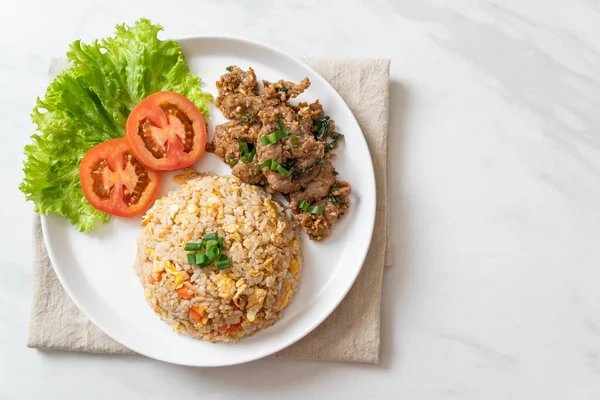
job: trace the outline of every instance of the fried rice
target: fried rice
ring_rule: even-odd
[[[244,183],[232,176],[197,175],[183,183],[181,188],[158,200],[143,218],[143,229],[138,241],[138,249],[134,268],[144,288],[146,299],[157,315],[172,326],[173,330],[196,338],[211,341],[236,341],[274,324],[282,315],[282,311],[289,303],[298,285],[302,261],[301,244],[293,217],[274,199],[261,188]],[[230,268],[219,270],[213,265],[203,268],[188,264],[184,247],[187,242],[197,242],[212,232],[223,238],[223,252],[230,260]]]

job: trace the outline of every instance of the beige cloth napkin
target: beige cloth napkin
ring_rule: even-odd
[[[380,336],[380,310],[383,267],[392,263],[388,240],[387,185],[387,139],[390,59],[349,59],[345,60],[303,60],[332,84],[352,110],[360,125],[368,143],[373,160],[377,184],[377,212],[372,243],[362,270],[350,292],[330,317],[304,339],[272,356],[276,358],[287,358],[378,363]],[[107,336],[87,319],[76,307],[63,289],[52,268],[43,239],[39,216],[35,214],[33,234],[34,260],[34,298],[27,346],[40,349],[79,351],[95,353],[129,354],[133,352]],[[66,59],[52,59],[49,77],[54,77],[67,66]]]

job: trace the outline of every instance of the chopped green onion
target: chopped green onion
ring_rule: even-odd
[[[324,207],[322,206],[310,206],[307,211],[307,212],[311,214],[315,214],[322,215],[324,211]]]
[[[207,240],[206,245],[206,250],[208,254],[213,248],[218,248],[217,245],[218,245],[218,241],[216,239],[214,240]]]
[[[230,72],[232,72],[235,67],[236,69],[236,66],[235,65],[231,65],[231,66],[226,67],[226,70]]]
[[[260,142],[265,146],[273,143],[276,141],[271,142],[269,135],[265,135],[265,136],[259,138]]]
[[[236,159],[232,157],[227,160],[227,162],[232,169],[237,163],[239,161],[237,160]]]
[[[187,263],[190,264],[194,265],[197,264],[196,261],[196,254],[192,253],[188,253],[186,256],[187,256]]]
[[[275,169],[280,175],[286,177],[291,175],[291,173],[280,165],[277,165]]]
[[[290,140],[294,149],[296,149],[298,146],[297,136],[293,135],[290,135]]]
[[[275,135],[275,142],[276,142],[286,137],[288,135],[283,131],[279,130],[274,133]],[[274,134],[269,135],[270,136]]]
[[[218,269],[225,269],[230,267],[230,264],[228,259],[226,255],[222,254],[221,254],[218,260],[215,264],[216,265]]]
[[[256,154],[256,148],[254,148],[250,153],[241,157],[242,162],[245,164],[251,163],[253,159]]]
[[[302,200],[299,206],[300,209],[305,212],[312,214],[317,214],[321,215],[324,211],[324,207],[322,206],[314,206],[310,205],[310,203],[304,200]]]
[[[196,251],[200,250],[202,246],[201,243],[188,242],[185,246],[184,249],[186,251]]]
[[[268,167],[270,168],[272,160],[273,161],[275,160],[269,159],[264,162],[258,165],[259,170],[260,169],[264,169],[262,168]]]
[[[208,241],[209,240],[217,240],[218,238],[218,236],[216,232],[212,232],[214,233],[210,233],[206,235],[205,235],[203,239]]]
[[[242,155],[245,154],[249,153],[249,150],[248,143],[244,142],[245,141],[238,140],[238,144]]]
[[[241,152],[241,159],[243,163],[247,164],[251,162],[256,154],[256,148],[254,148],[250,151],[248,143],[244,142],[245,141],[238,140],[238,144]]]
[[[254,122],[254,116],[241,115],[237,117],[239,118],[239,119],[246,123],[250,123]]]
[[[203,268],[209,265],[215,260],[222,261],[227,260],[226,256],[221,254],[221,250],[223,249],[223,244],[224,238],[219,236],[215,231],[204,236],[204,238],[199,242],[188,242],[185,247],[185,251],[196,251],[196,252],[186,254],[188,264],[196,265]],[[206,252],[202,252],[203,248]]]
[[[290,134],[284,123],[283,119],[279,118],[276,122],[279,129],[275,131],[270,134],[260,137],[260,141],[263,146],[270,145],[268,144],[273,144],[286,137]]]
[[[212,247],[209,251],[208,248],[206,254],[209,263],[215,260],[220,254],[221,250],[217,247]]]
[[[279,87],[275,89],[278,92],[283,92],[288,93],[288,89],[285,87]]]
[[[282,118],[278,118],[276,121],[276,123],[280,131],[284,132],[284,133],[286,137],[289,133],[288,129],[286,127],[283,119]]]
[[[273,144],[286,137],[287,135],[288,134],[281,130],[277,130],[270,134],[260,137],[260,141],[263,146],[270,145],[268,144]]]
[[[201,266],[205,266],[209,264],[208,259],[205,253],[195,253],[195,258],[196,264]]]
[[[310,206],[310,202],[309,204],[306,200],[302,200],[299,207],[302,211],[307,211],[309,206]]]
[[[258,166],[259,169],[264,169],[262,168],[268,167],[270,170],[278,172],[280,175],[286,177],[291,175],[291,172],[286,169],[283,167],[277,162],[275,160],[269,159],[259,165]]]

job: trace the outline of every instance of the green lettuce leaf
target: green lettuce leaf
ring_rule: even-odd
[[[25,147],[24,178],[19,188],[35,205],[35,211],[44,214],[55,212],[70,220],[81,231],[89,231],[99,222],[107,222],[110,216],[94,209],[84,198],[79,182],[79,164],[84,154],[95,145],[110,139],[123,136],[123,128],[128,115],[135,105],[150,94],[159,91],[174,91],[185,96],[195,103],[203,114],[208,117],[207,103],[212,100],[211,95],[200,90],[200,79],[190,73],[179,45],[171,40],[159,40],[157,36],[162,27],[142,18],[133,26],[117,25],[115,36],[88,44],[75,41],[67,54],[72,65],[57,77],[48,88],[43,99],[39,98],[32,114],[32,119],[40,133],[32,135],[32,143]]]

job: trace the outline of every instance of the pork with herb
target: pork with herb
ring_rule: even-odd
[[[312,240],[320,241],[331,234],[332,227],[347,213],[351,188],[349,183],[340,181],[332,163],[335,157],[333,153],[343,138],[342,134],[335,131],[335,121],[324,114],[323,107],[318,100],[313,103],[300,102],[294,105],[289,102],[303,93],[311,85],[307,77],[298,83],[281,80],[274,83],[262,80],[262,91],[253,69],[244,70],[231,65],[217,83],[218,93],[216,104],[224,115],[232,121],[216,127],[213,141],[207,145],[207,150],[213,152],[232,167],[232,174],[244,182],[264,186],[270,193],[281,193],[288,199],[290,207],[299,223]]]

